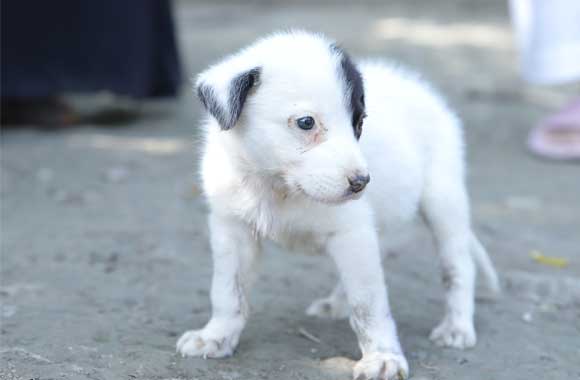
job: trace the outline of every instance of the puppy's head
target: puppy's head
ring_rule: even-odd
[[[270,36],[213,66],[199,75],[196,86],[199,97],[212,118],[212,123],[218,125],[242,151],[253,171],[280,179],[291,193],[299,193],[320,202],[338,203],[359,197],[370,177],[358,144],[365,115],[362,77],[356,67],[344,51],[321,36],[303,32],[289,32]]]

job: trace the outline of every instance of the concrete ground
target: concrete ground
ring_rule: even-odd
[[[349,379],[351,363],[359,357],[356,341],[346,321],[328,322],[305,317],[303,310],[313,298],[323,296],[330,288],[334,276],[327,258],[289,255],[269,246],[263,261],[263,273],[252,295],[253,314],[235,356],[226,360],[183,359],[174,353],[175,340],[184,330],[202,326],[208,318],[211,267],[206,224],[206,207],[199,193],[195,172],[198,144],[194,143],[201,109],[187,88],[179,101],[143,105],[144,118],[124,126],[106,129],[88,126],[57,132],[6,129],[2,136],[0,338],[0,379],[145,379],[215,380],[276,379],[284,380]],[[529,156],[524,145],[527,132],[536,121],[565,102],[578,88],[531,88],[518,78],[505,1],[399,0],[384,2],[264,2],[243,6],[220,1],[204,3],[186,1],[175,3],[186,73],[193,75],[215,59],[274,29],[297,26],[324,32],[341,42],[355,56],[389,57],[420,71],[446,94],[465,122],[474,225],[501,273],[505,291],[500,301],[479,303],[476,321],[479,338],[477,348],[466,351],[435,348],[426,337],[442,315],[443,293],[430,241],[422,237],[401,250],[391,253],[384,264],[400,335],[415,379],[580,379],[580,168],[578,164],[546,162]],[[564,269],[538,263],[529,256],[532,250],[568,260]],[[318,343],[298,333],[305,330],[319,339]]]

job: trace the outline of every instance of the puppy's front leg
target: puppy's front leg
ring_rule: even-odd
[[[354,379],[392,380],[406,379],[408,372],[408,365],[401,348],[397,335],[395,323],[390,312],[386,287],[383,274],[377,236],[373,226],[370,222],[365,225],[358,225],[353,229],[335,235],[329,239],[327,247],[329,253],[336,263],[348,300],[351,310],[350,323],[357,336],[362,355],[362,359],[354,366]]]
[[[260,243],[257,237],[253,235],[248,226],[236,219],[211,214],[209,219],[214,268],[211,290],[212,316],[210,320],[202,330],[191,330],[183,334],[177,343],[177,352],[184,356],[192,356],[208,358],[219,358],[232,355],[238,343],[240,335],[245,325],[249,312],[246,297],[246,291],[251,282],[253,262],[260,249]]]

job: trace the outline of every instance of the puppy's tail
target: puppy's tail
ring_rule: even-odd
[[[474,258],[477,267],[478,267],[486,281],[487,285],[492,297],[497,297],[501,292],[501,288],[498,276],[496,271],[485,249],[476,236],[472,232],[471,243],[471,252]]]

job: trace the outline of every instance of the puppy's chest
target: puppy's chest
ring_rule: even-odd
[[[269,239],[289,250],[294,250],[309,253],[320,253],[323,249],[327,234],[324,231],[323,225],[319,221],[324,218],[322,211],[306,202],[302,202],[298,200],[290,200],[282,195],[274,194],[244,194],[240,191],[235,202],[238,206],[233,208],[238,216],[245,220],[256,234],[263,238]]]

